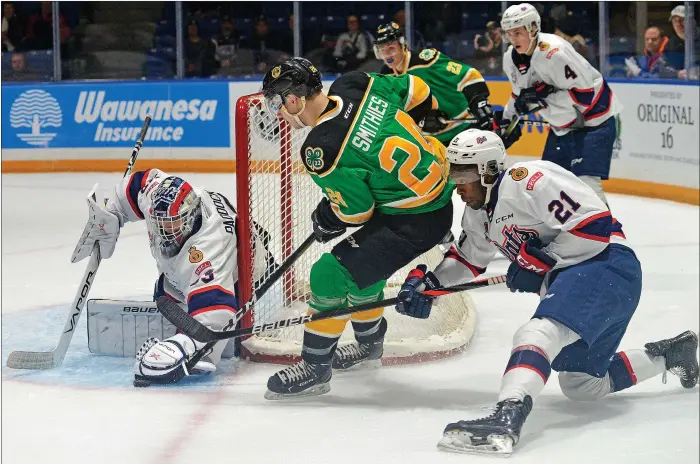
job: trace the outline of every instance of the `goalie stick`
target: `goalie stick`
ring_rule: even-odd
[[[99,249],[99,242],[96,241],[93,247],[88,265],[83,276],[81,285],[76,294],[71,306],[71,310],[56,348],[50,351],[43,352],[23,351],[14,351],[9,354],[6,365],[11,368],[22,369],[50,369],[61,365],[76,329],[78,321],[94,280],[95,275],[101,262],[101,257]],[[151,116],[147,116],[131,155],[124,177],[128,176],[132,170],[139,152],[141,148],[151,121]],[[93,200],[95,200],[95,195],[93,191]]]
[[[302,315],[287,319],[240,329],[219,331],[213,331],[182,311],[174,301],[167,297],[158,297],[157,306],[163,316],[187,335],[201,342],[214,342],[231,338],[236,338],[303,324],[309,322],[332,318],[393,305],[398,302],[398,298],[393,298],[346,308],[317,313],[312,315]],[[423,291],[422,294],[433,296],[438,296],[500,284],[506,282],[506,276],[501,275],[454,286]]]

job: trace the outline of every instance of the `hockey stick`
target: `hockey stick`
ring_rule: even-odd
[[[536,127],[549,127],[549,123],[545,121],[531,120],[524,120],[523,119],[519,120],[519,124],[520,123]],[[446,123],[475,123],[477,122],[476,118],[466,118],[464,119],[451,119],[443,121]]]
[[[61,365],[76,328],[78,321],[94,280],[95,275],[101,262],[101,257],[99,249],[99,242],[96,241],[93,246],[89,262],[82,279],[82,285],[76,294],[71,306],[71,310],[58,343],[54,350],[45,352],[19,351],[14,351],[9,354],[6,365],[11,368],[22,369],[50,369]],[[145,120],[124,175],[125,178],[130,174],[142,145],[152,118],[148,115]],[[93,201],[95,196],[93,191]]]
[[[217,342],[228,337],[217,339],[213,338],[201,339],[195,337],[183,327],[202,327],[207,331],[211,330],[201,324],[188,313],[182,310],[176,302],[167,296],[162,296],[157,299],[157,306],[163,317],[187,335],[198,341],[207,343],[188,360],[185,365],[185,371],[179,377],[172,380],[173,383],[179,381],[183,376],[188,374],[204,356],[208,355],[210,351]],[[234,327],[243,316],[252,308],[253,304],[267,292],[279,279],[305,252],[316,240],[312,232],[307,238],[264,282],[255,292],[254,296],[238,313],[236,319],[230,321],[229,326]],[[135,387],[149,387],[153,382],[146,379],[137,379],[133,381]]]
[[[163,315],[168,314],[167,319],[186,334],[199,341],[212,342],[232,338],[236,338],[303,324],[310,322],[342,316],[360,312],[394,305],[398,302],[398,298],[394,298],[325,312],[321,312],[311,315],[302,315],[287,319],[240,329],[220,331],[213,331],[194,319],[185,314],[174,301],[167,297],[158,297],[157,302],[157,307]],[[438,296],[500,284],[506,282],[506,277],[502,275],[474,281],[460,285],[421,292],[426,295]]]

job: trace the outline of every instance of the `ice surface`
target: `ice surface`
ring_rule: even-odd
[[[473,291],[478,313],[478,329],[468,351],[452,359],[334,376],[330,394],[305,401],[272,403],[263,399],[266,381],[278,366],[224,361],[219,372],[207,380],[191,380],[177,387],[132,388],[131,360],[89,355],[85,331],[85,313],[61,368],[47,371],[15,371],[4,366],[9,351],[53,349],[86,263],[70,264],[69,258],[88,216],[84,199],[95,181],[105,194],[119,178],[118,174],[2,175],[2,463],[246,463],[463,463],[492,462],[493,458],[441,453],[434,448],[446,423],[476,416],[495,401],[514,331],[532,315],[538,297],[512,294],[502,287]],[[665,386],[658,377],[596,403],[575,403],[562,396],[554,374],[536,403],[511,460],[520,463],[695,463],[699,462],[698,388],[686,392],[671,374]],[[620,348],[632,348],[691,329],[698,331],[699,208],[658,200],[609,195],[613,214],[620,220],[644,267],[644,289],[641,303]],[[143,224],[129,224],[123,231],[114,256],[101,264],[90,298],[149,298],[156,275]],[[189,174],[190,182],[235,198],[233,175]],[[503,273],[506,261],[496,261],[489,274]]]

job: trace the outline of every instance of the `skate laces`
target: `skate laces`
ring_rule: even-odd
[[[362,358],[365,354],[362,349],[362,345],[358,344],[349,344],[338,348],[339,353],[342,358],[348,358],[355,359]]]
[[[304,360],[279,372],[279,376],[284,383],[293,382],[311,374],[312,373],[309,365]]]

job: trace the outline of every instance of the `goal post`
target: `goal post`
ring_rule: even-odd
[[[323,196],[320,188],[316,186],[301,162],[300,150],[309,129],[292,130],[287,123],[269,115],[262,94],[242,96],[237,100],[235,117],[236,175],[238,239],[238,292],[241,306],[251,300],[256,287],[276,268],[269,263],[281,264],[312,232],[311,214]],[[476,323],[474,303],[466,292],[441,297],[436,301],[429,319],[423,320],[399,315],[392,306],[384,311],[388,325],[382,364],[418,362],[452,355],[464,349],[473,335]],[[312,265],[322,254],[331,250],[335,242],[327,244],[315,243],[253,307],[241,322],[243,327],[289,318],[306,312],[310,291],[308,278]],[[303,325],[252,336],[242,342],[242,358],[260,362],[290,363],[299,360],[303,335]],[[419,263],[426,263],[431,270],[442,260],[443,250],[437,246],[391,276],[384,291],[385,298],[395,297],[408,272]],[[355,340],[349,323],[339,343],[343,344]],[[266,262],[269,269],[261,271],[260,262]]]

